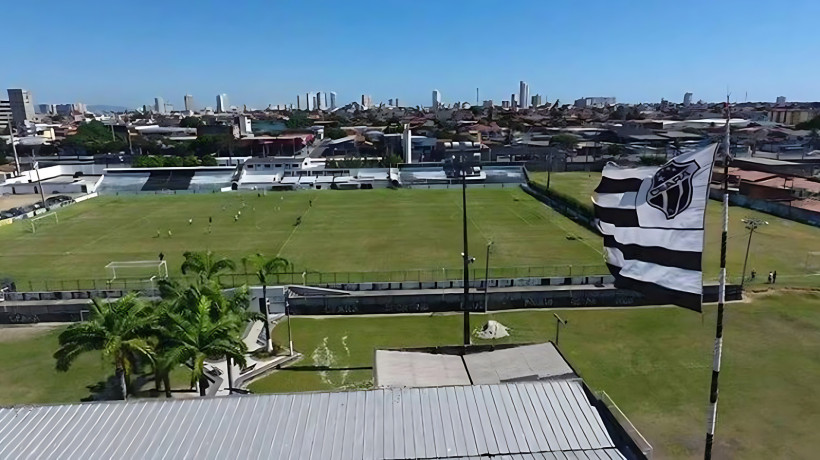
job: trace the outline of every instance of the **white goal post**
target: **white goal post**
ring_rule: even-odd
[[[30,224],[31,233],[36,233],[37,227],[46,224],[53,222],[54,223],[59,223],[58,213],[52,212],[29,218],[28,220]]]
[[[168,272],[167,265],[165,260],[144,260],[140,261],[113,261],[105,266],[110,281],[123,278],[153,279],[158,278],[164,279],[168,277]]]

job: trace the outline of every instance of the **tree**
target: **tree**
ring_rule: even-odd
[[[577,145],[580,139],[576,136],[571,134],[565,134],[563,133],[552,136],[550,140],[550,145],[555,145],[562,149],[567,150],[573,150]]]
[[[175,156],[163,156],[162,159],[162,167],[183,167],[183,159],[179,157]]]
[[[182,166],[187,167],[195,167],[200,165],[200,161],[199,160],[196,156],[190,155],[189,156],[185,156],[182,160]]]
[[[231,359],[241,366],[245,366],[247,347],[240,336],[244,323],[239,315],[227,313],[215,319],[211,316],[212,302],[208,296],[201,296],[196,299],[196,303],[187,310],[188,314],[168,312],[168,322],[162,334],[166,339],[164,356],[171,363],[190,363],[192,367],[191,381],[192,385],[198,383],[200,395],[204,396],[208,384],[204,372],[204,363],[207,358],[225,357]]]
[[[286,120],[285,124],[288,129],[297,129],[306,128],[312,125],[312,121],[308,118],[305,112],[299,111],[294,111],[288,120]]]
[[[292,265],[287,259],[279,257],[267,258],[258,252],[257,254],[242,259],[243,266],[252,268],[263,289],[262,300],[262,308],[264,316],[264,323],[266,335],[266,351],[271,354],[273,350],[272,339],[269,323],[269,314],[267,300],[267,287],[271,275],[282,273],[292,270]]]
[[[218,164],[216,158],[212,155],[206,155],[201,157],[201,165],[204,166],[217,166]]]
[[[184,260],[181,267],[182,274],[196,273],[200,279],[207,280],[213,280],[220,274],[227,271],[233,271],[236,267],[234,262],[229,259],[216,256],[211,250],[202,252],[187,251],[183,254]]]
[[[627,153],[625,146],[622,144],[612,144],[607,147],[607,154],[615,157],[619,157]]]
[[[333,127],[326,127],[325,130],[325,136],[331,139],[339,139],[347,136],[347,132],[342,129]]]
[[[799,130],[813,130],[820,129],[820,114],[810,120],[796,124],[795,128]]]
[[[91,305],[91,315],[89,320],[71,325],[58,336],[60,348],[54,353],[57,371],[67,371],[75,359],[84,352],[95,350],[102,351],[103,357],[111,361],[114,366],[118,378],[123,399],[126,399],[131,374],[138,358],[151,358],[153,351],[148,339],[152,325],[152,317],[148,304],[132,292],[113,302],[94,298]]]
[[[100,122],[95,120],[89,122],[80,124],[75,134],[66,138],[62,144],[63,146],[80,150],[84,150],[91,154],[117,152],[127,148],[127,143],[121,139],[114,136],[110,127],[104,125]]]
[[[179,127],[196,128],[205,124],[201,118],[192,116],[188,116],[181,119]]]

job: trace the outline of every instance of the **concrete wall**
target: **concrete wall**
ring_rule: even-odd
[[[757,199],[743,195],[737,194],[730,194],[730,204],[756,210],[787,219],[818,227],[820,227],[820,213],[815,212],[805,209],[790,206],[788,202],[776,202]],[[717,189],[710,189],[710,198],[718,200],[722,199],[722,191]]]

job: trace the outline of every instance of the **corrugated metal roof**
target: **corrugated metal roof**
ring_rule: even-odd
[[[480,458],[497,454],[512,459],[621,458],[606,430],[597,410],[590,406],[579,381],[558,381],[509,384],[403,389],[383,389],[367,391],[240,396],[183,400],[146,400],[0,409],[0,458],[60,458],[77,459],[100,458],[213,458],[340,459]]]

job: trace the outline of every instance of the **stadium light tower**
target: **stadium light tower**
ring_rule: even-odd
[[[463,242],[463,250],[462,254],[463,264],[463,298],[462,302],[463,314],[463,344],[465,347],[471,345],[470,317],[469,292],[469,265],[476,260],[474,257],[470,257],[468,253],[467,209],[466,192],[466,178],[468,174],[472,169],[472,165],[466,154],[461,154],[452,156],[453,172],[461,177],[462,191]]]
[[[741,290],[745,282],[746,271],[752,236],[755,230],[759,227],[764,225],[768,225],[768,222],[757,218],[748,217],[742,219],[742,222],[745,223],[745,228],[749,230],[749,236],[747,244],[746,252],[744,260],[741,283]]]

